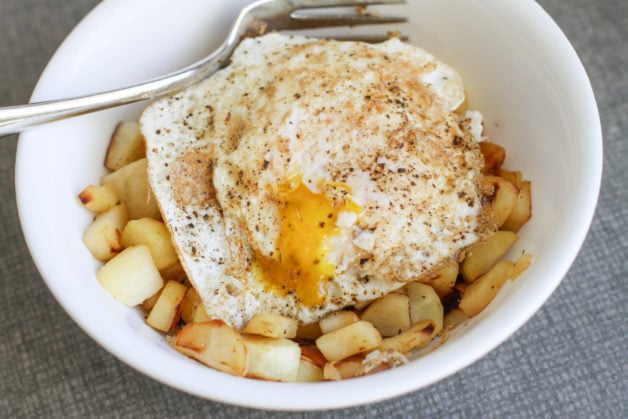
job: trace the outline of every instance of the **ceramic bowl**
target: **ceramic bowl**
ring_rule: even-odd
[[[121,305],[99,286],[94,276],[99,266],[80,239],[92,217],[80,205],[76,196],[88,183],[97,183],[104,172],[103,159],[111,131],[119,120],[137,118],[146,103],[135,104],[33,128],[20,135],[17,157],[16,185],[19,214],[28,247],[44,281],[66,311],[86,333],[123,362],[162,383],[200,397],[246,407],[289,410],[330,409],[374,402],[418,390],[458,371],[494,349],[528,320],[550,296],[575,260],[594,214],[601,177],[602,143],[599,116],[589,80],[572,46],[553,20],[532,0],[509,2],[498,0],[415,0],[403,8],[411,22],[401,28],[411,42],[422,47],[461,72],[471,107],[484,113],[486,134],[509,151],[505,166],[522,170],[533,186],[533,219],[523,228],[510,256],[515,256],[524,250],[533,254],[533,265],[522,275],[502,289],[493,304],[454,333],[444,345],[402,367],[351,380],[310,384],[275,383],[236,377],[217,372],[173,351],[161,335],[146,325],[141,311]],[[165,0],[104,0],[74,29],[50,61],[33,93],[32,101],[60,98],[113,88],[155,77],[192,63],[219,46],[243,1]]]

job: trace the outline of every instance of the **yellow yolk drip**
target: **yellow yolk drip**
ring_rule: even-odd
[[[271,257],[257,255],[255,262],[259,278],[263,280],[269,288],[283,295],[293,291],[301,303],[308,306],[321,305],[324,301],[324,283],[336,276],[336,266],[328,261],[329,250],[326,245],[327,238],[341,234],[336,224],[339,212],[346,211],[358,213],[363,209],[348,198],[338,207],[334,207],[334,202],[322,193],[314,193],[298,180],[298,186],[287,189],[280,204],[280,229],[276,249]],[[336,188],[342,188],[350,192],[348,185],[332,184]]]

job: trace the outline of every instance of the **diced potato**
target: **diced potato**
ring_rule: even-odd
[[[532,255],[528,253],[525,253],[514,263],[512,269],[508,275],[507,279],[515,279],[529,267],[531,263],[532,259]]]
[[[481,275],[490,269],[501,257],[505,255],[517,239],[517,235],[509,231],[498,231],[486,240],[475,243],[467,249],[464,260],[461,265],[461,272],[465,280],[472,282]]]
[[[374,350],[366,355],[359,370],[355,374],[355,376],[359,376],[371,374],[385,370],[408,363],[408,360],[404,354],[393,349],[383,351],[379,350]]]
[[[492,185],[493,193],[490,200],[491,204],[491,211],[494,221],[498,227],[502,226],[511,213],[516,204],[519,191],[517,187],[511,183],[500,177],[492,176],[486,176],[484,179],[485,184],[489,184]]]
[[[162,276],[165,280],[176,280],[182,283],[186,283],[186,285],[190,286],[187,280],[187,276],[180,262],[178,260],[177,262],[167,267],[159,270]]]
[[[318,382],[324,380],[323,368],[308,361],[302,358],[299,362],[299,366],[296,378],[295,379],[296,382]]]
[[[131,220],[127,223],[122,232],[121,242],[124,247],[128,247],[136,245],[143,244],[148,246],[158,269],[161,270],[173,265],[178,262],[178,256],[173,246],[171,236],[167,228],[163,222],[155,220],[151,218],[140,218],[142,219]]]
[[[193,322],[193,315],[195,310],[198,305],[202,305],[201,299],[197,291],[193,287],[189,287],[184,298],[182,302],[181,318],[185,323],[189,323]]]
[[[456,327],[460,325],[470,318],[458,307],[456,307],[451,310],[445,315],[443,324],[443,328],[448,330]]]
[[[459,271],[459,263],[454,259],[449,259],[439,270],[432,275],[431,275],[418,281],[432,287],[439,297],[442,298],[449,294],[455,286]]]
[[[88,185],[84,190],[79,193],[79,199],[85,208],[93,212],[98,213],[108,210],[119,202],[119,199],[113,188],[109,185]]]
[[[192,322],[202,322],[210,320],[210,318],[205,309],[203,305],[204,304],[199,304],[195,309],[192,316]]]
[[[381,351],[387,351],[392,350],[400,353],[405,354],[416,348],[421,348],[428,344],[434,335],[435,323],[431,320],[424,320],[411,326],[410,328],[398,335],[384,339],[378,349]]]
[[[320,351],[317,346],[313,345],[301,345],[301,358],[306,360],[309,362],[322,368],[327,362],[327,360],[324,356]]]
[[[360,311],[362,310],[372,302],[374,300],[365,300],[361,301],[358,301],[353,304],[353,309]]]
[[[124,249],[121,240],[122,231],[128,221],[128,217],[125,205],[119,204],[100,214],[95,218],[93,222],[85,231],[83,235],[83,241],[85,245],[94,257],[100,261],[107,261]]]
[[[253,316],[245,327],[244,332],[245,333],[263,336],[273,338],[292,338],[296,337],[297,328],[298,324],[297,320],[286,317],[281,315],[269,313],[258,313]]]
[[[176,335],[173,344],[174,348],[180,352],[205,364],[217,370],[239,376],[244,376],[246,372],[247,358],[247,346],[243,338],[237,331],[220,320],[211,320],[206,322],[190,323],[184,326]]]
[[[501,228],[508,231],[516,232],[531,218],[532,214],[531,185],[530,181],[523,181],[521,184],[516,202],[508,218],[506,219]]]
[[[305,339],[314,340],[321,336],[322,332],[319,323],[315,321],[315,323],[306,324],[298,326],[296,339]]]
[[[409,300],[409,310],[411,323],[414,324],[422,322],[426,320],[431,320],[434,324],[433,336],[437,335],[441,330],[443,325],[444,310],[440,299],[434,290],[428,285],[417,282],[412,282],[407,284],[407,288]]]
[[[149,186],[147,176],[147,163],[145,158],[143,158],[120,168],[114,172],[106,175],[101,179],[101,183],[109,185],[113,188],[121,201],[126,204],[130,219],[151,218],[161,221],[161,215],[155,199]]]
[[[205,310],[201,299],[197,291],[193,287],[189,287],[182,302],[181,314],[181,318],[185,323],[200,322],[204,322],[210,320]]]
[[[135,121],[122,121],[116,126],[109,143],[104,163],[105,167],[111,170],[116,170],[130,163],[142,158],[146,156],[144,139],[141,133],[139,123]]]
[[[156,329],[168,333],[172,331],[177,324],[180,318],[181,308],[182,301],[187,291],[187,287],[175,281],[171,280],[167,282],[155,304],[146,318],[146,323]]]
[[[342,379],[353,378],[360,369],[364,358],[361,356],[353,356],[344,360],[331,362],[326,363],[323,369],[323,375],[326,380],[340,380]]]
[[[410,325],[409,300],[408,296],[400,293],[393,292],[377,299],[370,304],[362,313],[361,319],[369,322],[373,324],[383,337],[394,336],[407,329]]]
[[[296,380],[299,369],[301,357],[301,349],[297,342],[287,339],[279,339],[250,335],[245,335],[244,338],[247,349],[247,376],[250,377],[276,381],[283,381],[292,382]]]
[[[460,281],[462,282],[457,282],[454,288],[460,294],[462,294],[471,283],[470,282]]]
[[[115,298],[128,306],[133,306],[138,305],[161,289],[163,285],[163,281],[153,261],[150,251],[147,246],[142,245],[127,248],[103,265],[97,273],[97,279],[101,286],[106,290]]]
[[[521,171],[513,171],[503,170],[503,169],[499,171],[498,175],[508,181],[514,185],[518,188],[522,187],[521,186],[522,180],[522,175]]]
[[[329,333],[333,331],[360,320],[359,316],[355,312],[346,310],[339,310],[334,312],[333,312],[323,318],[319,322],[319,326],[322,333],[323,334]]]
[[[469,317],[472,317],[481,311],[491,302],[506,280],[513,266],[513,262],[503,259],[498,262],[486,273],[477,279],[471,284],[466,289],[459,304],[460,309]]]
[[[371,323],[361,320],[328,333],[324,334],[316,340],[316,344],[327,360],[332,361],[339,361],[353,355],[371,350],[378,347],[382,341],[381,335]]]
[[[505,159],[505,149],[497,144],[486,141],[479,142],[481,152],[484,158],[484,165],[482,169],[482,173],[485,174],[496,175],[499,171]]]
[[[154,306],[161,293],[161,289],[153,295],[142,302],[141,307],[145,312],[149,312]]]

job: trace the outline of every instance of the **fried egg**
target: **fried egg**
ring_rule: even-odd
[[[378,45],[273,34],[243,40],[233,55],[230,65],[206,80],[150,105],[141,116],[142,133],[146,137],[149,181],[186,273],[201,297],[208,315],[240,329],[254,313],[266,312],[281,314],[309,323],[334,310],[374,299],[429,274],[491,230],[483,207],[480,190],[482,159],[477,142],[481,140],[481,116],[475,112],[462,117],[456,111],[466,98],[459,73],[420,48],[392,39]]]

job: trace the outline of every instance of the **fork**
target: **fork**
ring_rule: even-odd
[[[372,5],[380,5],[403,4],[406,0],[258,0],[246,6],[241,10],[225,40],[219,48],[203,59],[190,66],[176,72],[138,84],[116,90],[65,99],[32,103],[24,105],[0,108],[0,137],[20,131],[29,127],[143,100],[149,100],[178,91],[213,74],[228,64],[232,53],[242,39],[249,36],[257,36],[269,31],[310,29],[339,26],[352,26],[387,23],[399,23],[407,21],[405,17],[379,15],[365,12],[363,8]],[[325,13],[319,8],[356,7],[356,13]],[[370,37],[369,41],[386,40],[385,36]]]

